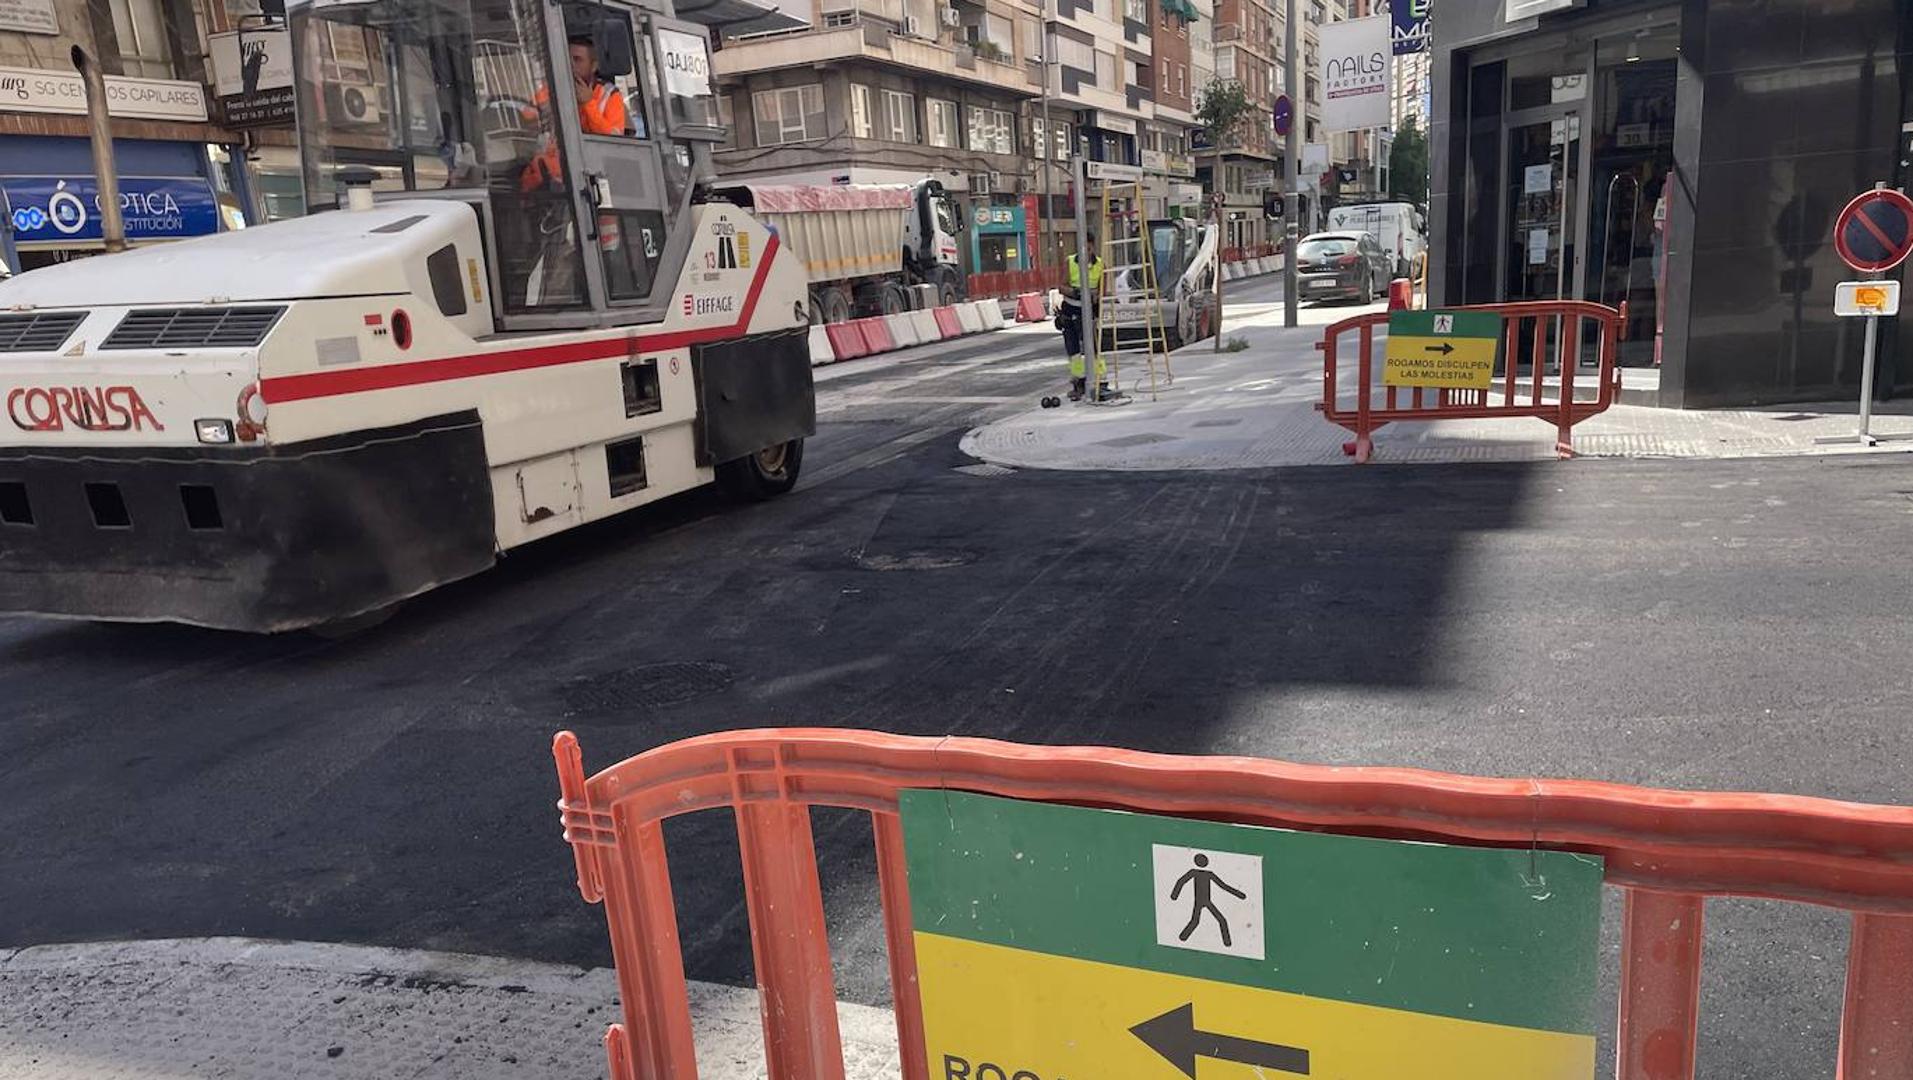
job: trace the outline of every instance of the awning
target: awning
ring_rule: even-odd
[[[796,0],[689,0],[675,8],[677,17],[694,23],[717,28],[726,36],[803,28],[810,25],[809,3]]]

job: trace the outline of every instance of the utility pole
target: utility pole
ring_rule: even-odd
[[[1041,173],[1044,199],[1040,218],[1044,232],[1044,247],[1036,261],[1039,269],[1048,256],[1057,253],[1053,204],[1052,172],[1054,139],[1050,111],[1050,64],[1049,49],[1050,41],[1049,22],[1050,0],[1043,0],[1042,20],[1039,26],[1039,66],[1042,84],[1042,145],[1037,148],[1037,159]]]
[[[1296,38],[1301,32],[1298,0],[1286,0],[1287,22],[1285,38],[1286,93],[1291,103],[1291,120],[1285,146],[1287,190],[1284,194],[1284,326],[1292,329],[1298,325],[1298,286],[1296,263],[1296,252],[1299,230],[1300,132],[1307,114],[1306,103],[1300,98]]]
[[[1225,261],[1223,255],[1226,243],[1225,194],[1223,152],[1224,135],[1218,132],[1215,136],[1215,146],[1213,170],[1215,192],[1211,195],[1214,204],[1217,235],[1217,244],[1214,283],[1215,323],[1212,351],[1219,354],[1222,350],[1223,330],[1223,290]]]

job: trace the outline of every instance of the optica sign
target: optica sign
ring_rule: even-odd
[[[98,188],[92,177],[0,177],[0,193],[17,243],[69,243],[102,239]],[[218,203],[207,181],[197,178],[156,178],[122,177],[120,203],[128,240],[181,239],[219,231]]]

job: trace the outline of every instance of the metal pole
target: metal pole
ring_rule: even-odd
[[[1215,318],[1212,351],[1219,354],[1222,350],[1223,330],[1223,291],[1225,262],[1223,255],[1226,242],[1225,193],[1223,155],[1223,133],[1215,133],[1216,143],[1213,171],[1215,192],[1211,195],[1214,204],[1218,244],[1216,255],[1214,283]]]
[[[1872,391],[1875,377],[1878,317],[1869,315],[1866,320],[1862,382],[1860,397],[1858,439],[1864,445],[1876,445],[1877,441],[1869,431],[1872,412]]]
[[[1043,145],[1038,148],[1037,159],[1041,170],[1044,201],[1042,209],[1041,221],[1044,229],[1044,247],[1037,260],[1039,269],[1047,256],[1058,252],[1052,211],[1053,199],[1052,179],[1054,138],[1050,108],[1049,6],[1049,0],[1044,0],[1039,32],[1040,42],[1039,66],[1042,83],[1042,113]]]
[[[120,201],[120,190],[114,154],[111,121],[103,74],[98,66],[81,46],[76,45],[71,48],[72,63],[82,77],[86,92],[92,152],[96,177],[105,251],[110,254],[124,251],[126,247],[124,226]]]
[[[1284,326],[1290,328],[1298,326],[1298,286],[1296,266],[1296,249],[1299,232],[1300,132],[1306,116],[1306,106],[1300,97],[1297,64],[1297,36],[1301,32],[1298,0],[1287,0],[1287,25],[1285,33],[1285,92],[1290,102],[1290,124],[1285,146],[1287,191],[1284,195]]]
[[[1076,230],[1076,255],[1079,274],[1078,298],[1085,341],[1085,385],[1087,398],[1093,405],[1100,402],[1100,377],[1097,369],[1100,362],[1100,340],[1095,307],[1095,293],[1091,286],[1092,254],[1089,249],[1086,210],[1088,199],[1086,160],[1081,154],[1071,154],[1074,193],[1074,215]]]

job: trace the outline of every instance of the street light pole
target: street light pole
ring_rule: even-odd
[[[1287,158],[1284,227],[1284,326],[1292,329],[1298,325],[1298,290],[1296,251],[1299,234],[1300,128],[1307,113],[1298,88],[1300,84],[1297,66],[1297,36],[1300,32],[1299,0],[1287,0],[1287,26],[1285,36],[1286,93],[1291,104],[1291,116],[1285,151]]]
[[[1050,69],[1049,0],[1044,0],[1042,18],[1039,28],[1039,67],[1042,86],[1042,145],[1037,148],[1037,161],[1041,171],[1044,200],[1040,218],[1044,231],[1044,247],[1037,260],[1039,268],[1047,257],[1057,252],[1053,206],[1052,176],[1054,133],[1051,124],[1049,79]]]

